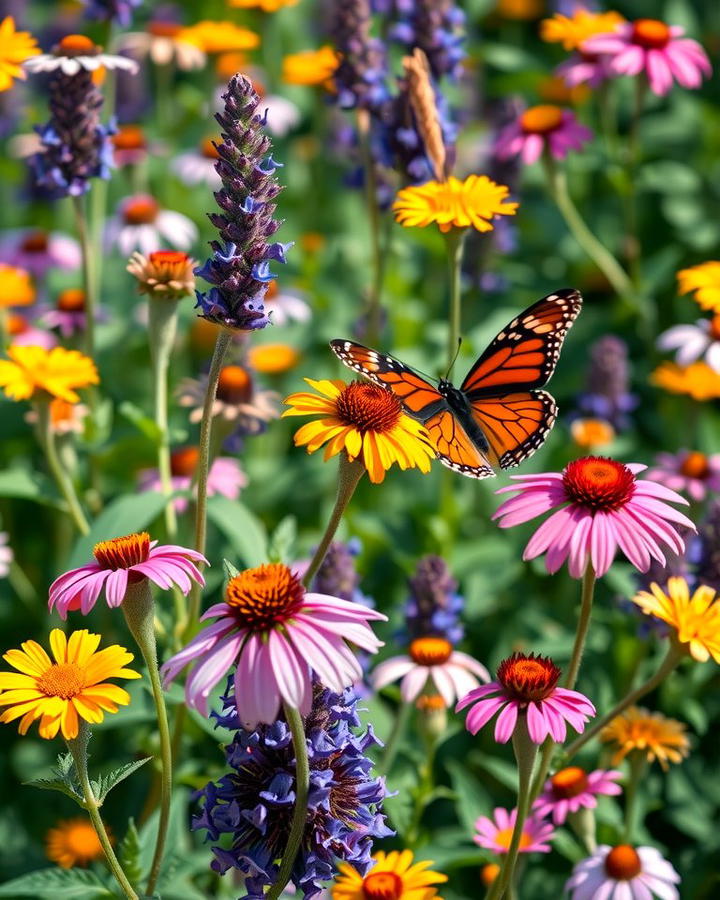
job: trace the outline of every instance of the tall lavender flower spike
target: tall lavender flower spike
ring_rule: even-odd
[[[378,108],[388,97],[386,82],[387,74],[387,59],[383,45],[379,40],[370,36],[371,16],[371,5],[369,0],[336,0],[331,6],[331,16],[329,30],[336,49],[341,54],[341,61],[334,74],[334,83],[337,90],[337,103],[344,108]]]
[[[432,73],[437,79],[445,75],[454,80],[460,75],[462,61],[465,57],[463,28],[465,23],[465,14],[453,0],[409,0],[395,4],[401,14],[400,21],[391,29],[391,36],[405,45],[409,52],[416,47],[422,49],[428,57]]]
[[[464,598],[457,592],[458,584],[452,576],[445,560],[438,556],[428,555],[419,560],[415,573],[409,580],[410,594],[406,603],[405,616],[409,641],[431,635],[443,638],[456,645],[464,636],[464,628],[458,618],[465,604]]]
[[[124,28],[131,24],[134,9],[142,5],[142,0],[83,0],[85,7],[85,14],[88,19],[114,22]]]
[[[213,254],[195,273],[213,286],[209,292],[197,292],[197,306],[202,317],[219,325],[243,331],[264,328],[269,322],[263,303],[269,284],[276,277],[270,270],[271,261],[284,263],[286,251],[293,245],[268,241],[283,223],[274,218],[275,206],[274,199],[282,189],[274,174],[279,165],[270,154],[271,141],[263,132],[265,118],[257,113],[260,99],[248,78],[239,74],[232,77],[224,95],[225,109],[215,117],[221,127],[222,141],[217,147],[219,157],[215,166],[223,185],[214,195],[222,212],[209,214],[210,220],[219,231],[221,240],[210,242]]]
[[[583,414],[606,420],[618,431],[627,429],[630,423],[628,415],[637,405],[637,398],[629,392],[630,378],[627,344],[620,338],[613,335],[604,335],[591,346],[589,364],[586,377],[586,391],[579,396],[578,406]]]

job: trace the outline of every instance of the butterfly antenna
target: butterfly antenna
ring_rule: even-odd
[[[453,357],[450,363],[443,379],[445,381],[447,381],[453,369],[461,348],[462,342],[462,337],[458,337],[457,348]]]

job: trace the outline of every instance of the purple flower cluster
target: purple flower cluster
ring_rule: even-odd
[[[337,861],[347,861],[364,874],[371,865],[372,840],[394,834],[386,825],[381,806],[386,795],[384,779],[371,776],[372,763],[365,754],[368,747],[378,743],[370,727],[362,734],[354,733],[360,724],[356,708],[357,700],[351,689],[337,695],[315,683],[312,710],[304,722],[310,766],[310,795],[306,830],[292,875],[293,884],[309,899],[322,891],[318,883],[334,876]],[[285,849],[294,807],[295,762],[291,734],[284,718],[250,731],[241,729],[234,706],[233,691],[230,684],[222,714],[213,714],[220,724],[238,731],[225,752],[230,772],[217,783],[210,783],[197,795],[203,798],[203,810],[193,823],[194,829],[205,829],[211,841],[223,840],[223,846],[214,846],[212,868],[222,874],[234,868],[246,874],[245,886],[249,900],[261,900],[266,886],[273,884],[278,872],[277,861]]]
[[[578,407],[582,414],[606,420],[618,431],[629,427],[629,414],[637,405],[637,398],[629,392],[630,380],[627,344],[621,339],[612,335],[606,335],[595,342],[590,349],[590,360],[586,378],[586,391],[579,396]]]
[[[269,320],[262,304],[269,284],[275,277],[270,268],[271,260],[284,263],[286,251],[292,245],[268,241],[283,223],[274,218],[276,197],[282,189],[274,175],[280,164],[272,159],[270,139],[263,133],[265,118],[257,113],[260,100],[249,79],[240,74],[232,77],[223,98],[225,105],[223,112],[215,115],[221,129],[222,141],[217,147],[219,158],[215,165],[223,185],[214,195],[222,212],[208,214],[222,241],[211,241],[213,254],[195,273],[214,286],[207,292],[197,292],[197,305],[201,310],[201,316],[220,325],[244,331],[266,327]]]
[[[405,608],[405,616],[408,642],[418,638],[432,635],[444,638],[456,645],[464,636],[464,628],[459,618],[465,603],[464,598],[457,592],[458,584],[451,574],[446,562],[440,556],[428,555],[419,560],[415,573],[409,580],[410,593]]]
[[[374,601],[362,593],[359,587],[360,577],[355,565],[355,560],[361,551],[360,542],[356,539],[352,539],[346,543],[336,541],[331,544],[315,577],[312,584],[312,591],[340,598],[349,602],[357,602],[370,608],[374,608]]]
[[[67,75],[59,70],[53,73],[48,86],[51,118],[47,124],[36,127],[43,149],[28,160],[37,185],[55,199],[70,196],[79,196],[89,191],[91,178],[98,177],[108,179],[113,165],[113,151],[110,137],[116,130],[113,121],[104,127],[100,121],[100,112],[103,102],[103,96],[92,80],[92,72],[81,69],[75,75]]]
[[[696,583],[707,585],[720,592],[720,500],[715,499],[709,503],[705,517],[698,527],[698,534],[690,546],[689,558],[696,565]]]
[[[372,9],[369,0],[336,0],[332,5],[329,30],[336,49],[341,54],[341,61],[334,75],[334,81],[337,92],[337,102],[343,108],[378,108],[388,97],[386,82],[388,73],[387,57],[382,42],[370,35]]]
[[[88,19],[103,21],[112,21],[122,27],[128,27],[131,23],[134,9],[141,5],[142,0],[83,0],[85,7],[85,14]]]
[[[454,80],[458,78],[465,53],[464,46],[464,34],[465,14],[453,0],[395,0],[394,6],[398,20],[391,30],[390,35],[410,52],[416,47],[422,49],[427,55],[431,70],[435,78],[446,76]]]

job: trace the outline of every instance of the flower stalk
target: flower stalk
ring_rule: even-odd
[[[377,182],[370,141],[370,116],[367,109],[357,109],[357,117],[360,145],[363,160],[365,195],[369,225],[371,249],[372,273],[369,291],[367,321],[367,339],[370,344],[375,344],[379,337],[382,324],[382,290],[384,271],[384,258],[381,242],[381,226],[377,195]]]
[[[95,256],[91,234],[87,216],[86,203],[83,196],[73,196],[73,204],[79,241],[81,249],[83,287],[85,294],[85,320],[84,349],[87,356],[94,358],[94,331],[97,303],[96,297],[97,281],[94,269],[95,265]]]
[[[458,349],[461,334],[462,300],[461,282],[463,249],[464,240],[466,229],[452,228],[445,236],[448,265],[450,294],[447,370],[446,378],[451,376]]]

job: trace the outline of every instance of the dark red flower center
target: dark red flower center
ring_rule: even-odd
[[[170,463],[172,476],[177,477],[193,477],[199,460],[199,448],[195,446],[189,446],[177,450],[172,453]]]
[[[85,303],[86,297],[83,289],[70,289],[62,290],[58,295],[56,302],[57,309],[64,312],[83,312],[85,309]]]
[[[401,877],[393,872],[372,872],[364,878],[362,886],[364,900],[401,900],[404,890],[403,883]]]
[[[249,372],[239,364],[222,367],[219,378],[217,392],[218,399],[229,404],[236,404],[248,402],[252,396],[252,382]]]
[[[351,382],[342,391],[335,401],[337,418],[345,425],[354,427],[363,433],[368,431],[380,434],[387,432],[396,426],[402,413],[402,405],[393,393],[375,384],[364,382]]]
[[[563,485],[567,499],[591,510],[617,510],[630,500],[634,493],[635,477],[629,468],[618,462],[604,457],[589,456],[578,459],[568,464],[563,473]]]
[[[533,654],[527,655],[515,652],[512,656],[502,661],[497,671],[497,678],[507,693],[513,699],[528,703],[545,699],[553,692],[561,675],[561,671],[550,658]]]
[[[125,125],[120,127],[117,133],[111,137],[112,144],[116,150],[142,150],[147,148],[147,143],[145,134],[142,128],[136,125]]]
[[[135,225],[150,224],[154,223],[159,212],[159,207],[156,201],[150,197],[143,196],[130,199],[124,206],[122,212],[125,223],[129,225]]]
[[[642,869],[642,864],[639,856],[636,850],[630,845],[619,845],[610,850],[605,859],[605,869],[608,876],[613,879],[621,881],[625,880],[629,881],[641,873]]]
[[[557,799],[569,799],[577,796],[583,793],[588,787],[588,776],[582,768],[573,766],[558,771],[551,779],[551,783],[553,796]]]
[[[147,32],[152,35],[158,37],[174,37],[181,31],[182,27],[180,24],[168,21],[158,21],[160,20],[148,23],[147,28]]]
[[[709,461],[706,455],[700,452],[694,451],[688,453],[681,465],[680,470],[682,474],[689,478],[698,479],[704,479],[708,477],[710,473]]]
[[[664,49],[670,41],[672,36],[670,29],[664,22],[654,19],[645,18],[634,21],[633,25],[632,36],[632,42],[646,49]]]
[[[452,644],[444,638],[432,636],[427,636],[416,639],[412,641],[409,647],[409,654],[412,660],[419,665],[424,666],[431,666],[442,665],[448,661],[453,651]]]
[[[265,630],[287,620],[301,608],[305,591],[300,581],[287,566],[279,563],[273,563],[246,570],[230,579],[227,585],[225,599],[241,627],[259,631]]]
[[[25,253],[37,253],[39,254],[46,253],[48,249],[48,236],[46,232],[38,230],[26,235],[23,239],[20,245],[21,251]]]
[[[524,132],[532,134],[544,134],[556,130],[562,124],[563,118],[563,111],[561,107],[549,104],[543,104],[531,107],[524,112],[520,118],[520,126]]]
[[[146,532],[140,532],[97,543],[94,547],[93,552],[96,560],[103,568],[112,570],[127,569],[134,565],[145,562],[149,558],[150,544],[150,535]]]

